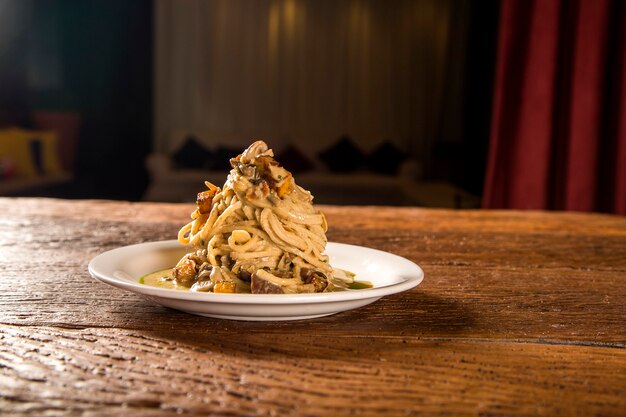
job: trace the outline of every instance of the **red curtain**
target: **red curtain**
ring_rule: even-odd
[[[626,213],[626,7],[622,1],[598,0],[503,0],[501,11],[491,138],[483,201],[485,208],[547,209]]]

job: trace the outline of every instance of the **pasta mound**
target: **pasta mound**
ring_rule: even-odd
[[[308,293],[330,291],[345,288],[353,281],[353,274],[330,266],[328,258],[325,254],[327,224],[324,215],[312,206],[312,194],[296,184],[292,175],[273,158],[273,151],[262,141],[256,141],[241,154],[230,160],[232,168],[222,189],[206,181],[207,190],[198,194],[196,210],[191,215],[192,221],[179,230],[178,239],[181,244],[189,245],[194,249],[180,260],[173,272],[174,278],[179,284],[190,286],[190,290],[223,293]]]

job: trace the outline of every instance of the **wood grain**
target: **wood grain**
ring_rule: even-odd
[[[12,415],[166,415],[178,412],[238,416],[281,415],[624,415],[626,399],[626,219],[618,216],[570,213],[427,210],[416,208],[322,207],[330,223],[329,240],[383,249],[411,259],[425,268],[424,283],[412,291],[385,298],[367,307],[316,320],[278,323],[235,322],[194,316],[163,308],[135,295],[95,282],[85,270],[90,259],[103,251],[132,243],[173,238],[193,207],[188,205],[33,199],[0,199],[0,409]]]
[[[7,365],[0,370],[0,383],[9,379],[13,385],[2,387],[5,405],[25,413],[47,410],[50,406],[94,414],[115,409],[151,412],[155,410],[191,412],[214,411],[218,415],[337,415],[347,412],[365,416],[427,414],[469,414],[576,415],[583,409],[586,415],[602,413],[618,415],[625,407],[626,351],[607,348],[509,343],[501,342],[479,344],[469,341],[439,340],[408,340],[401,338],[344,338],[330,339],[313,335],[284,335],[271,344],[260,334],[234,334],[200,338],[181,328],[164,334],[148,331],[141,333],[112,329],[90,329],[74,330],[40,327],[3,326],[2,337],[7,347],[1,354]]]

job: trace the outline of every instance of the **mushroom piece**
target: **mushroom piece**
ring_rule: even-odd
[[[261,269],[252,274],[251,283],[251,292],[255,294],[278,294],[287,293],[291,294],[300,293],[313,293],[317,291],[313,283],[303,283],[299,278],[281,278],[265,270]]]
[[[263,274],[259,274],[258,272],[266,272],[264,271],[257,271],[251,275],[251,292],[254,294],[282,294],[286,292],[282,288],[279,284],[272,282],[266,275],[264,278]]]
[[[302,280],[305,284],[311,284],[315,287],[315,292],[323,292],[328,286],[328,280],[325,275],[318,271],[312,269],[306,268],[302,268],[300,273]]]
[[[188,284],[194,281],[196,274],[196,268],[197,264],[192,260],[187,258],[183,258],[176,266],[173,271],[173,275],[176,281],[182,284]]]

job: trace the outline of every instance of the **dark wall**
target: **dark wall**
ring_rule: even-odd
[[[492,106],[494,85],[496,54],[498,35],[500,9],[498,0],[483,0],[474,2],[470,11],[470,25],[467,56],[468,60],[466,67],[466,86],[464,98],[464,129],[463,142],[464,168],[462,173],[457,173],[455,180],[461,187],[470,191],[477,195],[481,195],[485,176],[491,127]]]
[[[66,64],[66,87],[77,99],[83,119],[83,123],[77,168],[79,172],[96,174],[104,172],[115,177],[114,171],[122,170],[131,173],[138,173],[137,164],[143,164],[143,156],[150,147],[151,114],[152,32],[151,1],[103,1],[65,0],[63,4],[62,24],[63,28],[63,57]]]
[[[5,1],[1,4],[0,25],[0,126],[12,122],[26,122],[26,116],[28,109],[28,91],[26,83],[26,56],[23,52],[27,44],[28,36],[27,28],[30,23],[28,1],[22,2],[14,0],[9,2]]]
[[[498,35],[500,0],[482,0],[470,2],[469,7],[463,11],[468,26],[464,41],[464,46],[452,59],[464,67],[463,74],[462,110],[459,118],[444,119],[447,124],[451,119],[461,124],[454,141],[442,136],[436,144],[433,157],[434,161],[433,179],[448,181],[476,195],[481,195],[485,176],[490,133],[494,84],[496,51]],[[457,96],[445,97],[449,102],[458,100]]]
[[[5,0],[5,7],[11,8],[19,18],[19,25],[12,30],[12,40],[1,49],[0,78],[0,122],[12,122],[28,126],[33,111],[51,109],[77,112],[82,117],[76,164],[76,174],[79,183],[94,185],[91,192],[87,186],[79,197],[138,198],[146,182],[143,161],[151,146],[152,104],[152,0],[49,0],[43,1]]]

